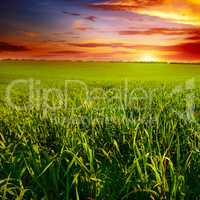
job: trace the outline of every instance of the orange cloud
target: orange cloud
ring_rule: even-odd
[[[122,30],[118,32],[120,36],[121,35],[125,35],[129,36],[133,35],[146,35],[144,36],[157,35],[174,36],[182,36],[183,39],[186,39],[194,42],[200,40],[200,28],[196,27],[192,28],[160,28],[156,28],[133,30],[129,29],[127,30]]]
[[[188,32],[192,30],[188,29],[182,29],[166,28],[150,28],[152,29],[138,30],[125,30],[119,31],[119,34],[122,35],[152,35],[156,34],[167,35],[179,35],[188,34]]]
[[[144,1],[138,0],[112,0],[102,3],[95,3],[91,6],[104,9],[117,10],[122,10],[131,11],[146,15],[160,17],[160,18],[169,19],[176,22],[181,23],[187,24],[200,25],[200,4],[199,0],[142,0]]]

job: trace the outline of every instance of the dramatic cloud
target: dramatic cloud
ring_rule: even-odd
[[[55,1],[47,0],[43,3],[33,0],[29,2],[24,1],[23,5],[10,0],[4,2],[2,8],[0,5],[0,50],[1,54],[0,59],[9,58],[26,58],[84,60],[125,60],[136,61],[140,60],[144,57],[153,57],[158,61],[186,61],[200,61],[200,50],[199,46],[200,40],[200,0],[73,0]]]
[[[30,49],[25,46],[12,44],[5,42],[0,42],[0,52],[17,52],[26,51],[30,51],[28,50]]]
[[[200,5],[199,0],[192,0],[194,1],[188,0],[142,0],[144,1],[138,0],[108,0],[102,3],[94,3],[90,5],[93,7],[110,10],[122,10],[134,12],[151,16],[155,16],[167,19],[170,19],[177,22],[181,23],[196,24],[200,24]]]

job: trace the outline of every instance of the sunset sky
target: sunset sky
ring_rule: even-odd
[[[62,60],[86,60],[141,61],[161,61],[194,62],[200,61],[200,0],[41,0],[1,0],[0,5],[0,59],[39,59]]]

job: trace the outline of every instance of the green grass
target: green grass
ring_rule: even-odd
[[[180,80],[180,81],[191,78],[191,77],[200,78],[200,65],[188,64],[176,64],[154,63],[117,63],[95,62],[66,62],[60,61],[48,62],[43,61],[39,62],[29,61],[0,61],[0,80],[20,78],[32,78],[46,80],[56,80],[75,79],[89,81],[117,82],[125,79],[132,80],[147,81],[151,80],[156,81],[169,81]]]
[[[51,62],[33,62],[27,61],[21,62],[0,62],[0,199],[67,199],[98,199],[112,200],[119,199],[200,199],[200,193],[200,110],[200,89],[198,85],[200,76],[200,65],[125,63],[91,63]],[[15,79],[26,79],[41,80],[41,85],[34,82],[33,97],[33,106],[29,109],[28,87],[21,84],[13,88],[12,101],[17,105],[24,105],[26,110],[16,110],[9,106],[5,99],[5,92],[8,85]],[[45,98],[46,90],[53,87],[59,89],[68,97],[61,100],[62,106],[55,110],[49,109],[47,105],[59,105],[61,96],[55,93],[49,94],[49,99]],[[78,83],[72,82],[66,90],[64,80],[83,80],[87,85],[89,99],[86,99],[85,89]],[[66,107],[62,105],[67,102]]]

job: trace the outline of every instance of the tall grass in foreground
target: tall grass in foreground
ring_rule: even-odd
[[[134,87],[142,87],[152,94],[147,98],[134,98],[126,104],[113,97],[118,94],[113,86],[101,86],[102,91],[96,91],[96,96],[102,96],[101,92],[107,92],[107,99],[94,99],[86,102],[81,93],[72,88],[69,92],[68,109],[60,109],[55,112],[47,111],[44,116],[42,101],[39,109],[35,108],[31,110],[19,111],[12,109],[3,101],[1,102],[0,111],[0,199],[53,199],[79,200],[90,199],[110,200],[120,199],[124,200],[132,199],[200,199],[200,128],[199,119],[200,103],[199,99],[200,93],[199,89],[194,90],[195,97],[194,101],[195,105],[194,118],[187,118],[185,97],[188,91],[184,91],[171,95],[173,86],[161,86],[152,92],[155,87],[137,83]],[[26,104],[26,98],[25,93],[19,90],[14,97],[19,104]],[[83,105],[77,109],[72,109],[76,104]],[[137,97],[142,95],[138,89]],[[53,96],[51,101],[58,101]]]

